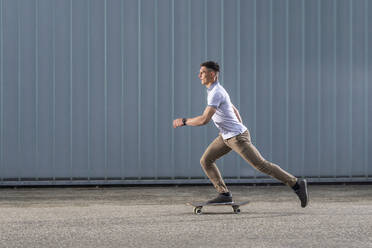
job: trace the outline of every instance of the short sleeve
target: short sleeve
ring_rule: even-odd
[[[223,99],[223,97],[221,93],[219,92],[215,92],[215,93],[210,95],[208,98],[208,106],[213,106],[211,107],[217,108],[219,107]]]

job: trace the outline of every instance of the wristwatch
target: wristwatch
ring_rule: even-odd
[[[187,118],[186,120],[186,118],[182,118],[182,122],[185,127],[186,125]]]

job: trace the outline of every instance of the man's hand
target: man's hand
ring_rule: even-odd
[[[205,125],[209,122],[216,111],[216,108],[211,106],[207,106],[204,111],[202,115],[192,118],[187,118],[187,125],[190,126],[200,126]],[[173,121],[173,126],[174,128],[182,126],[184,126],[182,120],[182,118],[178,118]]]
[[[174,128],[183,126],[183,123],[182,118],[178,118],[178,119],[173,120],[173,126]]]

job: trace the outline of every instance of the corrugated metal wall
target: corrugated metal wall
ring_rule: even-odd
[[[372,90],[370,73],[372,66],[372,2],[367,0],[206,0],[0,0],[0,185],[99,183],[183,183],[206,182],[198,161],[206,147],[217,136],[217,130],[211,123],[204,127],[172,129],[171,125],[174,118],[200,115],[206,104],[206,92],[197,77],[200,62],[209,59],[218,61],[222,67],[221,80],[250,130],[254,142],[264,156],[295,175],[310,177],[312,181],[371,181],[372,117]],[[233,152],[217,162],[228,182],[264,182],[268,178],[254,170]]]

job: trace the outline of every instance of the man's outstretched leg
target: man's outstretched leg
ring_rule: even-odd
[[[282,169],[277,165],[266,160],[262,157],[260,153],[257,149],[251,142],[249,131],[245,132],[226,141],[225,141],[227,145],[235,151],[243,158],[252,165],[258,170],[278,180],[291,187],[295,192],[298,196],[301,202],[301,207],[306,207],[308,203],[309,199],[307,189],[307,183],[305,179],[298,179],[292,175]]]
[[[216,160],[231,151],[231,148],[226,145],[223,141],[222,137],[218,136],[208,147],[204,153],[200,161],[202,167],[205,173],[208,177],[218,192],[219,194],[217,197],[207,202],[212,203],[232,202],[232,196],[230,192],[229,192],[215,163]]]

